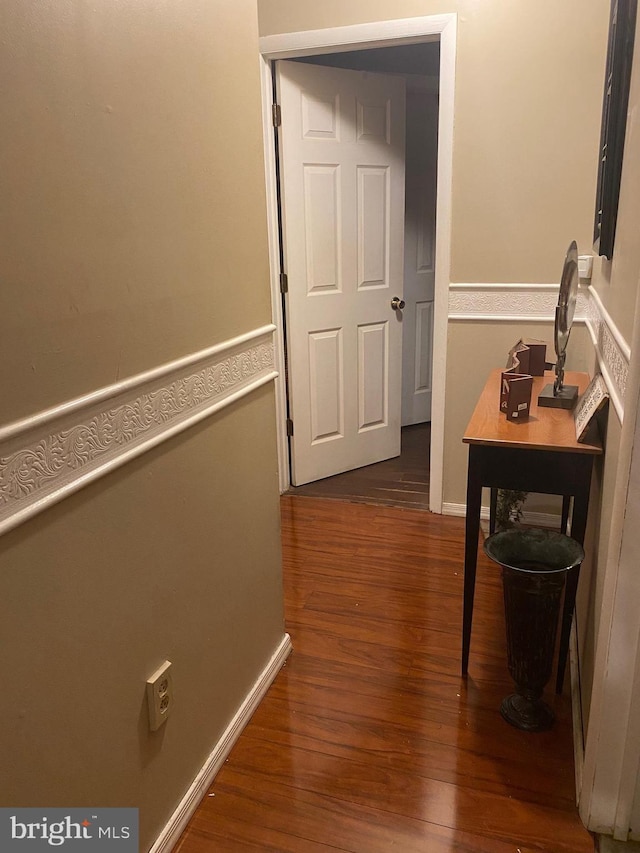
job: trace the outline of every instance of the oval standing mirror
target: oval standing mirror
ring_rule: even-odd
[[[567,251],[561,277],[558,302],[555,312],[554,337],[554,343],[556,355],[555,376],[554,384],[545,386],[538,399],[538,405],[542,406],[571,409],[575,404],[578,394],[577,386],[564,386],[564,367],[566,359],[566,350],[574,317],[579,281],[577,244],[573,240]]]

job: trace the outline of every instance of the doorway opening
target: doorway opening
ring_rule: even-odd
[[[404,267],[401,293],[405,306],[402,312],[402,390],[400,402],[401,443],[399,455],[365,466],[349,467],[346,471],[301,485],[292,485],[289,492],[293,494],[343,498],[353,501],[412,507],[428,510],[431,403],[431,384],[436,196],[438,98],[440,57],[438,40],[420,44],[302,57],[295,60],[306,65],[339,68],[378,74],[390,74],[403,78],[406,88],[404,175]],[[287,328],[291,330],[291,318],[287,317]]]
[[[279,250],[277,223],[277,192],[275,176],[275,147],[271,128],[272,80],[273,60],[296,58],[312,64],[335,64],[337,52],[343,54],[342,63],[361,62],[365,53],[371,56],[370,62],[392,60],[393,48],[412,48],[416,56],[418,49],[440,49],[439,66],[440,98],[437,112],[439,132],[437,162],[437,228],[433,253],[435,264],[435,282],[433,308],[433,366],[430,484],[430,510],[437,513],[442,511],[442,481],[444,438],[444,402],[448,295],[449,285],[451,216],[451,174],[456,33],[456,15],[422,17],[263,37],[260,43],[263,77],[263,109],[267,163],[267,184],[274,315],[276,360],[280,376],[275,388],[278,411],[279,462],[281,491],[286,492],[291,482],[288,467],[288,440],[285,429],[286,393],[284,386],[284,368],[283,317],[279,285]],[[414,78],[430,79],[431,86],[439,75],[426,73],[413,74]],[[405,68],[392,73],[412,75],[412,71]]]

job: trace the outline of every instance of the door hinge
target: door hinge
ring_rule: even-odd
[[[281,124],[281,108],[279,104],[274,103],[272,106],[272,119],[274,127],[279,127]]]
[[[286,423],[287,436],[292,438],[294,432],[293,427],[293,421],[291,418],[287,418]]]
[[[288,293],[288,278],[286,273],[282,272],[280,274],[280,290],[282,294]]]

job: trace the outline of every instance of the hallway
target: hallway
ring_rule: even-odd
[[[284,495],[282,503],[286,624],[295,649],[235,746],[175,849],[181,853],[212,851],[357,851],[361,853],[452,853],[457,850],[472,853],[589,853],[594,843],[578,819],[575,803],[570,698],[546,693],[558,716],[553,731],[527,735],[502,722],[498,705],[511,686],[505,663],[504,631],[499,573],[484,556],[480,557],[469,677],[466,683],[459,676],[463,533],[464,521],[412,510]]]

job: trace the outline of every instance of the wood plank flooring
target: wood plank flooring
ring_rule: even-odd
[[[575,807],[570,700],[546,693],[558,717],[553,731],[528,735],[509,726],[499,715],[500,701],[512,688],[506,667],[499,571],[484,556],[480,556],[468,680],[459,677],[464,521],[412,510],[284,495],[282,502],[286,624],[295,649],[251,720],[175,848],[180,853],[263,851],[306,853],[329,851],[421,853],[591,853],[594,841],[581,824]]]
[[[378,504],[392,506],[404,506],[429,510],[430,444],[431,424],[427,422],[401,428],[401,454],[397,457],[297,487],[291,487],[289,494]]]

